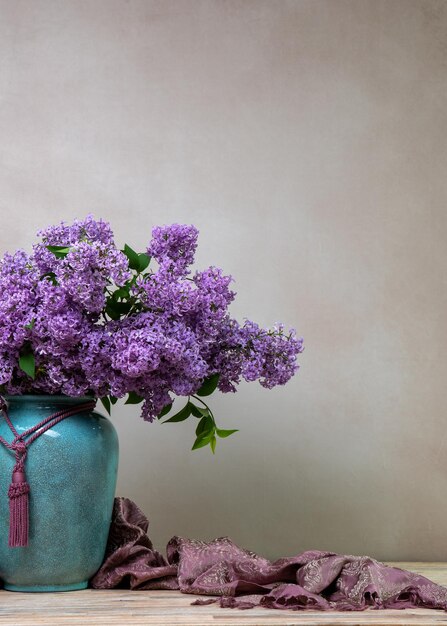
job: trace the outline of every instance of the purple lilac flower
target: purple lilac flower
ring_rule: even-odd
[[[84,220],[49,227],[39,233],[41,239],[34,247],[31,256],[20,250],[13,255],[5,254],[0,264],[0,385],[8,394],[37,393],[123,397],[130,393],[143,400],[141,412],[144,419],[151,421],[177,396],[194,395],[208,376],[219,374],[218,386],[221,392],[234,392],[242,379],[249,381],[257,380],[266,388],[285,384],[298,369],[297,356],[303,350],[303,340],[279,324],[269,331],[246,319],[242,325],[230,316],[228,308],[236,294],[229,288],[233,279],[214,266],[190,275],[197,243],[198,231],[194,226],[174,225],[154,228],[147,252],[157,261],[157,267],[138,269],[139,256],[116,248],[110,224],[89,216]],[[31,353],[35,361],[35,378],[21,368],[19,358]]]
[[[122,286],[130,277],[127,259],[123,253],[116,248],[113,239],[113,234],[108,224],[100,220],[96,222],[91,215],[82,222],[76,220],[72,226],[68,226],[63,223],[59,226],[49,228],[40,232],[43,242],[34,246],[34,259],[38,269],[44,274],[53,274],[58,284],[62,286],[75,302],[79,303],[87,313],[100,313],[105,306],[106,288],[112,281],[118,286]],[[69,249],[65,257],[60,258],[49,250],[49,246],[65,246]]]
[[[162,268],[173,275],[185,276],[187,273],[187,268],[193,263],[195,251],[197,246],[198,230],[193,226],[174,224],[170,226],[155,227],[152,232],[152,240],[148,248],[148,254],[156,259]]]

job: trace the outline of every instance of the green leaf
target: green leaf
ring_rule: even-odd
[[[109,398],[112,405],[115,405],[117,403],[118,399],[117,397],[110,395]]]
[[[191,412],[193,416],[197,418],[201,418],[202,417],[202,413],[201,412],[197,406],[190,402],[191,408]]]
[[[163,423],[170,423],[168,422],[175,423],[180,422],[186,420],[191,414],[191,408],[188,401],[188,403],[181,410],[169,419],[164,421]]]
[[[120,314],[117,312],[111,307],[107,306],[105,310],[105,313],[113,320],[117,320],[120,318]]]
[[[138,253],[134,251],[131,247],[126,244],[125,243],[124,249],[121,251],[124,253],[128,260],[129,264],[129,268],[134,270],[139,271],[140,265],[140,261]]]
[[[115,311],[121,314],[127,314],[130,310],[132,307],[132,303],[130,302],[125,302],[121,301],[123,302],[114,302],[113,307]]]
[[[173,405],[172,401],[171,403],[165,406],[160,412],[157,417],[159,419],[160,419],[169,413]]]
[[[125,404],[138,404],[142,402],[143,402],[144,398],[143,398],[134,392],[130,392],[129,391],[127,401],[126,399]]]
[[[112,295],[113,300],[123,299],[127,299],[128,298],[130,294],[129,292],[129,288],[123,287],[114,291]]]
[[[210,416],[210,412],[208,408],[196,407],[197,411],[201,414],[199,415],[206,417],[206,416]]]
[[[108,298],[105,310],[106,314],[112,319],[115,320],[119,319],[122,314],[127,314],[130,310],[132,306],[132,302],[120,302],[116,301],[112,298]]]
[[[197,395],[202,396],[207,396],[213,393],[218,385],[220,374],[216,373],[206,378],[203,383],[199,390],[197,391]]]
[[[31,330],[34,328],[36,320],[37,319],[33,318],[32,319],[29,323],[25,325],[25,328]]]
[[[48,250],[54,254],[57,258],[65,258],[72,248],[71,247],[63,246],[56,246],[48,245],[50,246],[46,246]]]
[[[192,447],[192,450],[195,450],[205,446],[209,444],[213,436],[214,436],[212,432],[206,436],[202,438],[203,437],[197,437]]]
[[[224,438],[225,438],[236,432],[238,432],[238,429],[234,429],[226,430],[216,428],[216,432],[219,437]]]
[[[213,436],[210,441],[210,443],[211,449],[213,454],[215,454],[216,444],[216,438],[213,434]]]
[[[19,356],[19,368],[29,376],[33,379],[35,378],[35,359],[34,355],[30,352],[27,353]]]
[[[46,245],[47,249],[52,252],[58,252],[63,253],[67,252],[71,250],[71,247],[69,246],[64,245],[60,246],[54,245]]]
[[[105,396],[100,398],[101,402],[109,415],[111,415],[111,406],[110,401],[108,396]]]
[[[41,278],[43,279],[45,278],[49,278],[53,285],[57,285],[58,284],[55,273],[53,272],[49,272],[44,274],[43,274]]]
[[[210,415],[202,417],[196,429],[195,433],[198,438],[202,437],[206,434],[212,433],[214,429],[214,424],[212,419]]]
[[[139,261],[139,272],[143,272],[149,265],[151,260],[151,257],[145,253],[141,253],[138,255]]]

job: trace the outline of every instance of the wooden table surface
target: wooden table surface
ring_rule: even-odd
[[[72,625],[114,626],[137,625],[168,626],[208,626],[212,625],[233,626],[291,626],[300,625],[312,626],[347,625],[392,626],[399,625],[412,626],[447,625],[447,612],[423,609],[387,610],[368,610],[361,612],[282,611],[257,608],[248,610],[222,609],[215,605],[201,606],[191,606],[191,602],[198,596],[182,594],[176,591],[114,591],[90,590],[54,593],[22,593],[0,590],[0,625],[28,626],[32,624],[61,626]],[[394,565],[420,573],[440,584],[447,586],[447,563],[392,563]]]

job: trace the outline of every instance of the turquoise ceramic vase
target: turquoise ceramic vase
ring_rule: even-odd
[[[92,411],[71,415],[38,437],[29,447],[25,464],[27,481],[30,487],[29,502],[29,538],[27,547],[8,547],[9,517],[8,491],[15,459],[13,453],[0,444],[0,576],[6,590],[21,591],[65,591],[87,588],[89,578],[99,569],[104,557],[115,493],[118,464],[118,439],[114,426],[107,418]],[[61,396],[7,396],[9,416],[18,433],[23,432],[55,412],[83,404],[92,398],[72,398]],[[4,419],[0,415],[0,435],[10,443],[14,437]]]

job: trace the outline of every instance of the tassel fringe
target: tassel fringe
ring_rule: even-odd
[[[26,480],[22,482],[11,482],[8,492],[10,514],[9,537],[8,547],[25,547],[28,545],[29,523],[29,506],[28,501],[30,488]]]

